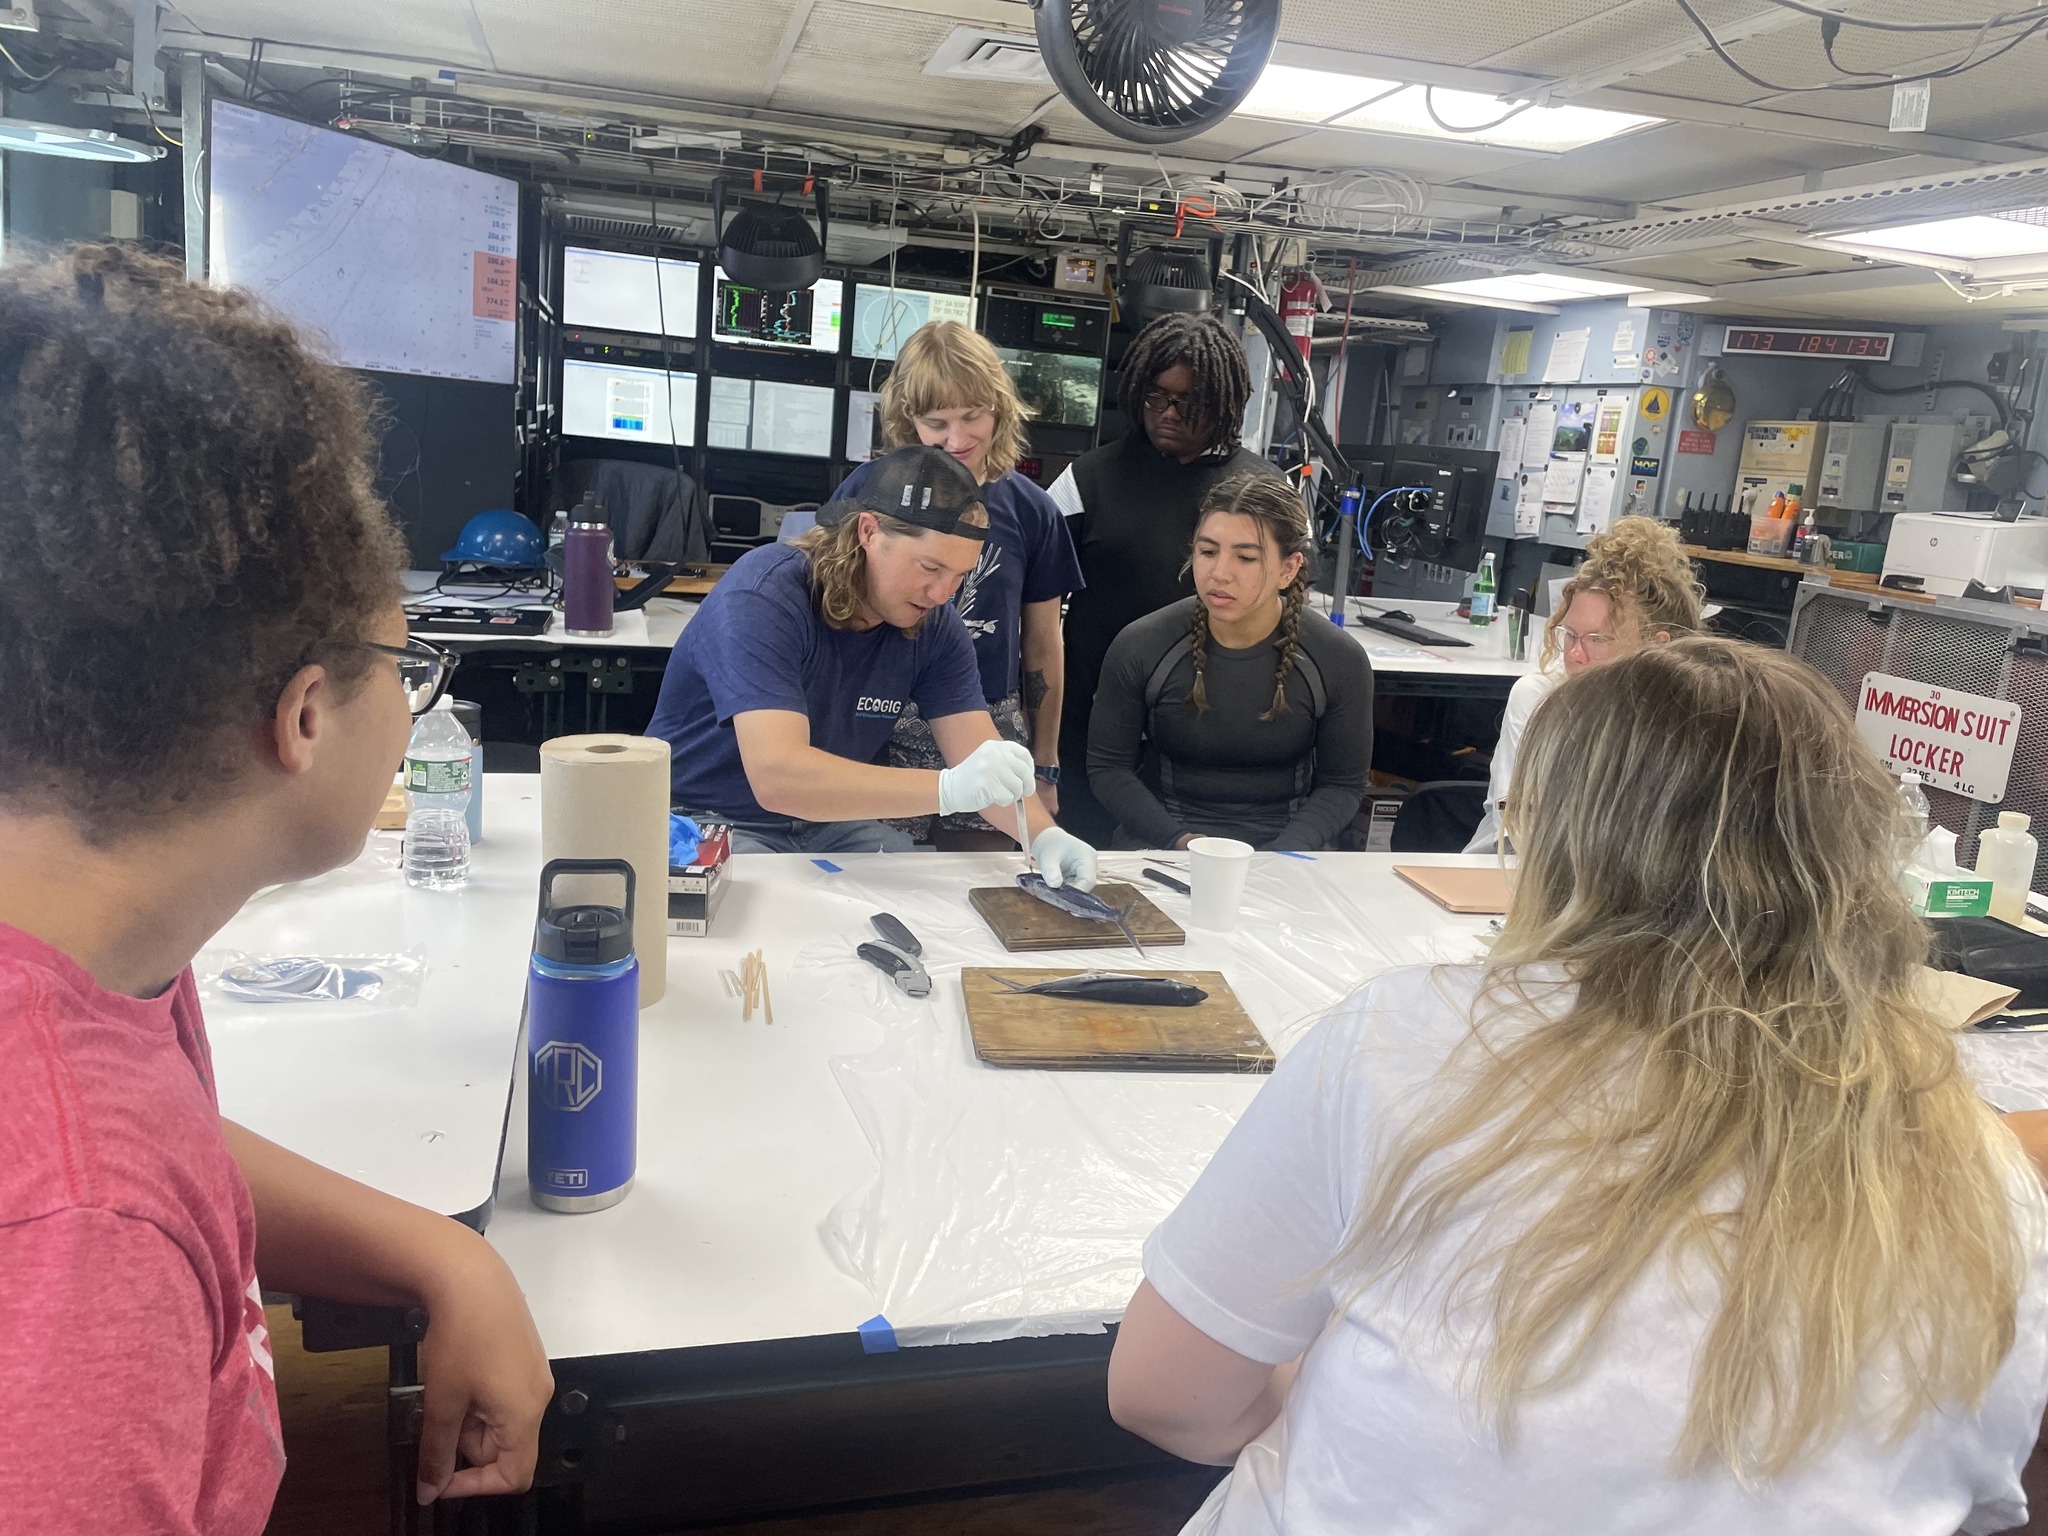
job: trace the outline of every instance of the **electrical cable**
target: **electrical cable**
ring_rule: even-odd
[[[1958,63],[1941,69],[1865,81],[1847,80],[1811,85],[1786,84],[1765,79],[1739,64],[1688,0],[1673,1],[1720,61],[1740,77],[1762,89],[1782,94],[1799,94],[1886,89],[1903,84],[1951,78],[1996,60],[2048,27],[2048,13],[2031,23],[2026,29],[1987,55],[1975,56],[1990,23],[1975,29],[1977,35],[1970,45],[1970,56]]]
[[[1433,98],[1434,86],[1424,86],[1424,102],[1427,113],[1438,128],[1456,135],[1466,135],[1489,132],[1500,127],[1509,121],[1534,107],[1536,103],[1532,101],[1518,104],[1493,122],[1469,127],[1463,127],[1447,123],[1437,111]]]
[[[2007,25],[2014,25],[2048,17],[2048,5],[2032,5],[1979,22],[1902,22],[1856,17],[1802,0],[1765,0],[1775,7],[1825,20],[1833,20],[1844,26],[1894,33],[1943,33],[1980,32]]]
[[[168,135],[157,122],[155,115],[146,98],[139,98],[142,102],[143,107],[150,126],[157,136],[167,144],[182,151],[184,147],[183,142]]]
[[[1961,379],[1931,379],[1903,386],[1884,386],[1872,382],[1865,373],[1857,372],[1855,387],[1883,396],[1905,396],[1949,389],[1971,390],[1981,394],[1991,401],[1998,415],[1999,426],[2002,431],[2009,428],[2011,418],[2005,400],[1988,385],[1973,380]]]
[[[52,79],[64,67],[61,62],[53,64],[43,75],[36,75],[18,60],[4,43],[0,43],[0,58],[4,60],[23,77],[17,88],[27,88],[27,93],[32,93],[33,88],[42,86]]]

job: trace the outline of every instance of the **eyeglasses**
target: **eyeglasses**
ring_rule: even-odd
[[[365,641],[350,642],[351,646],[394,658],[411,713],[416,718],[432,708],[446,691],[461,657],[457,653],[430,645],[418,639],[410,639],[403,647]]]
[[[1193,392],[1176,393],[1154,388],[1145,391],[1140,398],[1145,411],[1152,414],[1164,415],[1169,409],[1173,410],[1183,422],[1192,422],[1200,419],[1200,412]]]
[[[1563,650],[1567,652],[1581,647],[1589,657],[1611,651],[1617,643],[1615,637],[1599,632],[1581,633],[1560,625],[1557,632]]]

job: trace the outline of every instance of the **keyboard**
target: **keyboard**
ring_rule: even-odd
[[[1448,636],[1417,624],[1394,618],[1369,610],[1362,610],[1346,622],[1366,626],[1397,637],[1416,645],[1427,647],[1454,647],[1469,648],[1472,642]]]
[[[546,607],[517,608],[489,607],[413,607],[405,610],[410,633],[423,633],[537,636],[547,631],[553,611]]]

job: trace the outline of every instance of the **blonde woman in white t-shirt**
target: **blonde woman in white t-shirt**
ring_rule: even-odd
[[[1118,1421],[1182,1456],[1234,1468],[1187,1529],[1222,1536],[1515,1532],[1517,1536],[1934,1536],[2001,1531],[2026,1519],[2020,1477],[2048,1398],[2048,1268],[2042,1191],[2015,1141],[1972,1090],[1947,1029],[1916,1000],[1926,934],[1890,878],[1891,784],[1826,682],[1782,652],[1695,638],[1645,650],[1562,683],[1531,720],[1505,816],[1522,861],[1512,911],[1486,964],[1397,970],[1367,986],[1291,1050],[1179,1208],[1154,1235],[1109,1368],[1110,1407]]]
[[[1507,795],[1520,743],[1534,710],[1563,677],[1699,631],[1704,593],[1675,530],[1646,516],[1624,517],[1588,542],[1585,560],[1565,583],[1546,628],[1538,669],[1518,680],[1510,691],[1492,760],[1485,814],[1464,852],[1489,853],[1499,849],[1501,807]]]

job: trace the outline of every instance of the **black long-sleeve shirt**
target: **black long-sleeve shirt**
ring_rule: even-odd
[[[1156,706],[1146,710],[1147,683],[1190,633],[1197,601],[1190,597],[1128,625],[1109,649],[1096,689],[1089,734],[1088,768],[1091,791],[1140,847],[1171,847],[1182,834],[1232,836],[1265,848],[1295,851],[1329,848],[1356,813],[1368,781],[1373,725],[1373,678],[1364,648],[1317,612],[1302,615],[1298,657],[1286,680],[1288,709],[1269,721],[1258,718],[1272,705],[1279,635],[1244,649],[1226,648],[1211,638],[1204,672],[1209,709],[1200,712],[1187,700],[1193,684],[1193,654],[1182,654],[1165,675]],[[1319,677],[1324,706],[1317,718],[1310,669]]]

